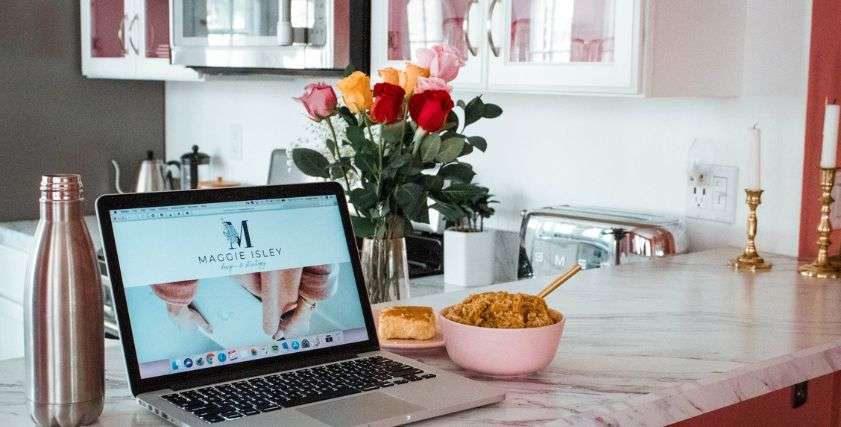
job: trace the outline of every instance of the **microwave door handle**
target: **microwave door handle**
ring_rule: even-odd
[[[122,55],[127,54],[127,49],[124,35],[125,31],[126,22],[128,18],[127,15],[123,15],[123,16],[120,22],[120,25],[117,31],[116,35],[119,42]]]
[[[293,42],[293,29],[291,23],[291,0],[278,0],[279,15],[277,25],[277,34],[278,44],[282,46],[290,46]]]

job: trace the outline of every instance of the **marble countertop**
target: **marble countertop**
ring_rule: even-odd
[[[34,243],[34,235],[38,220],[20,220],[16,221],[10,221],[0,222],[0,245],[9,246],[23,251],[28,252]],[[86,216],[85,221],[92,238],[94,246],[97,250],[102,246],[101,241],[98,224],[96,216]]]
[[[423,422],[429,425],[478,424],[517,425],[667,425],[841,369],[841,280],[818,280],[798,276],[794,259],[770,256],[775,265],[771,272],[756,274],[731,272],[725,261],[739,252],[735,247],[661,259],[651,263],[625,265],[619,268],[584,271],[549,297],[549,305],[567,314],[566,328],[555,358],[547,369],[531,375],[505,379],[487,377],[459,369],[449,361],[444,350],[406,354],[422,361],[508,390],[505,402]],[[138,406],[129,395],[119,348],[107,349],[107,383],[106,408],[99,421],[101,425],[164,425],[154,415]],[[16,425],[28,422],[22,387],[22,359],[0,362],[0,425]],[[411,303],[441,307],[457,301],[477,289],[412,298]],[[488,287],[534,293],[547,283],[547,277]]]

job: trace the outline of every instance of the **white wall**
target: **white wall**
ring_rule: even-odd
[[[800,204],[811,1],[807,0],[748,0],[743,96],[735,99],[654,99],[487,94],[485,100],[499,104],[506,110],[501,119],[481,122],[472,131],[488,138],[489,152],[470,156],[478,172],[477,180],[489,186],[501,202],[497,215],[490,222],[493,227],[518,230],[520,209],[563,203],[577,203],[683,214],[685,210],[684,192],[689,147],[696,137],[712,141],[716,163],[743,166],[747,157],[747,128],[757,121],[763,130],[764,202],[760,209],[760,250],[796,255]],[[227,158],[214,166],[226,178],[252,183],[265,183],[270,151],[312,133],[299,105],[290,99],[300,94],[306,80],[299,79],[254,81],[217,81],[201,83],[167,83],[167,156],[175,158],[195,143],[217,158]],[[744,194],[740,194],[736,223],[727,224],[690,220],[690,231],[693,249],[744,243]],[[240,161],[230,160],[230,124],[241,124],[244,129],[244,158]]]

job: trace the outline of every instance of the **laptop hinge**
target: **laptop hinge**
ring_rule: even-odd
[[[349,353],[351,354],[341,354],[323,355],[296,361],[285,362],[282,367],[274,366],[262,367],[241,372],[203,376],[202,378],[181,381],[177,384],[172,384],[169,388],[175,391],[198,387],[247,378],[260,376],[323,364],[356,358],[358,354]]]

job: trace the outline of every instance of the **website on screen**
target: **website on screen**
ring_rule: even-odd
[[[368,340],[368,336],[336,198],[332,195],[115,210],[110,211],[135,348],[142,379]]]

